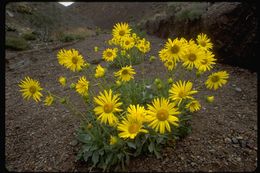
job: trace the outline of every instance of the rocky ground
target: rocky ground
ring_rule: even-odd
[[[203,107],[200,111],[194,114],[191,123],[193,132],[182,140],[177,142],[175,146],[164,148],[162,152],[163,156],[161,159],[157,159],[153,156],[141,156],[137,158],[132,158],[127,170],[131,172],[136,171],[146,172],[153,171],[161,172],[184,171],[255,171],[257,164],[257,74],[244,69],[221,64],[217,64],[214,71],[221,70],[225,70],[230,74],[230,78],[227,84],[222,88],[212,93],[207,90],[203,90],[202,93],[215,95],[215,102],[211,104],[202,103]],[[64,172],[73,171],[84,171],[88,170],[87,165],[75,162],[75,158],[79,145],[75,141],[75,136],[74,132],[78,127],[80,121],[68,112],[63,106],[57,103],[50,107],[46,107],[41,103],[37,104],[32,101],[27,102],[23,100],[18,86],[19,81],[27,75],[40,81],[42,86],[59,94],[64,92],[57,82],[57,78],[61,75],[72,76],[70,72],[59,65],[57,61],[56,55],[59,48],[48,48],[30,52],[22,52],[6,51],[5,88],[5,167],[10,171],[60,171]],[[102,51],[106,48],[104,41],[109,39],[111,35],[105,34],[90,37],[82,41],[69,45],[64,46],[64,48],[74,48],[80,51],[86,60],[90,62],[95,59],[100,59]],[[165,71],[158,59],[152,63],[146,62],[145,67],[148,76],[152,77],[156,75],[163,77]],[[157,52],[162,46],[165,40],[150,36],[148,38],[152,44],[152,50],[150,54],[157,56]],[[68,89],[64,89],[66,93],[72,94],[72,99],[78,99],[77,95]],[[99,46],[101,51],[95,54],[93,50],[93,46]],[[84,109],[82,101],[77,102],[80,109]],[[141,65],[138,65],[134,68],[139,69]]]

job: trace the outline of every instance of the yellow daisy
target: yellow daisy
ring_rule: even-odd
[[[25,79],[21,81],[18,85],[18,86],[23,89],[20,89],[20,90],[22,93],[23,98],[29,100],[31,97],[37,102],[41,100],[41,98],[40,98],[42,95],[40,91],[44,89],[40,87],[40,83],[36,80],[34,80],[29,77],[25,77]]]
[[[60,84],[63,86],[67,85],[66,84],[66,78],[62,76],[60,76],[59,79]]]
[[[76,86],[76,93],[77,91],[80,95],[84,96],[88,95],[89,80],[88,82],[84,76],[80,78],[77,82],[75,88]]]
[[[177,115],[181,113],[175,108],[175,104],[171,103],[168,99],[162,98],[156,98],[152,101],[152,105],[148,104],[147,117],[148,122],[151,122],[147,125],[153,128],[157,132],[161,132],[159,133],[163,134],[165,133],[165,129],[170,132],[171,132],[171,129],[170,124],[172,124],[176,126],[178,126],[179,119],[174,115]]]
[[[192,84],[193,86],[192,82],[189,81],[185,82],[187,81],[182,82],[181,80],[179,81],[172,85],[172,86],[169,91],[169,98],[176,102],[179,105],[183,99],[192,99],[194,98],[190,95],[192,95],[198,92],[199,91],[193,90],[192,89]]]
[[[127,109],[127,114],[128,116],[132,116],[138,118],[143,122],[147,121],[146,120],[146,111],[144,107],[139,105],[140,104],[134,105],[130,104],[128,108]]]
[[[202,72],[204,72],[208,70],[210,70],[214,67],[211,65],[217,64],[215,63],[216,59],[214,58],[214,54],[211,53],[213,52],[207,51],[206,50],[205,55],[200,61],[198,70]]]
[[[172,71],[176,66],[176,62],[172,60],[168,60],[164,62],[165,67],[170,71]]]
[[[60,65],[64,65],[65,62],[67,58],[65,57],[67,57],[66,50],[65,49],[61,49],[57,54],[57,58]]]
[[[116,136],[112,136],[111,134],[110,138],[109,142],[110,140],[110,145],[115,145],[118,141],[118,137]]]
[[[111,49],[109,48],[104,51],[103,52],[103,56],[102,56],[105,61],[112,61],[116,58],[117,54],[117,50],[115,49]]]
[[[212,89],[216,90],[217,89],[223,85],[227,83],[227,79],[229,78],[229,74],[225,71],[218,71],[220,72],[211,73],[213,74],[209,75],[207,81],[206,80],[205,84],[208,89]]]
[[[205,52],[197,46],[193,40],[190,40],[187,46],[181,59],[182,59],[183,63],[182,65],[188,69],[190,70],[194,68],[192,67],[196,67],[198,69],[202,58],[205,56]]]
[[[186,48],[186,46],[183,41],[184,40],[180,40],[177,38],[173,40],[169,39],[168,40],[165,45],[165,52],[162,53],[164,54],[160,54],[164,56],[165,57],[159,57],[162,59],[168,60],[172,60],[176,62],[180,60],[181,56],[183,56],[185,48]]]
[[[104,68],[99,64],[96,68],[95,75],[96,78],[99,78],[104,76],[106,69]]]
[[[126,138],[134,139],[140,132],[147,133],[149,132],[145,129],[143,129],[144,125],[143,127],[142,120],[140,118],[132,116],[127,116],[127,118],[124,117],[122,121],[122,122],[119,123],[117,127],[118,131],[120,131],[118,135],[121,138],[128,139]]]
[[[118,77],[119,80],[124,81],[130,81],[128,80],[134,79],[133,75],[136,74],[133,68],[131,67],[133,66],[127,66],[123,67],[118,71],[113,74],[117,77]]]
[[[114,38],[116,38],[121,39],[122,37],[129,36],[130,34],[131,29],[130,29],[128,24],[126,23],[119,23],[115,24],[115,25],[112,30],[112,34]]]
[[[200,33],[197,37],[196,42],[197,40],[198,45],[205,50],[207,50],[212,49],[213,45],[211,42],[210,38],[208,38],[206,34]]]
[[[95,114],[98,116],[98,120],[99,120],[103,123],[113,126],[118,123],[118,119],[115,115],[116,112],[119,112],[123,110],[118,107],[123,104],[121,103],[123,102],[119,102],[119,94],[113,95],[112,94],[112,90],[110,89],[109,91],[105,90],[104,89],[104,93],[101,93],[101,91],[97,97],[94,97],[94,101],[98,106],[97,105],[94,109]]]
[[[146,40],[145,39],[144,37],[143,39],[142,39],[138,41],[136,46],[140,52],[145,53],[149,52],[151,48],[150,46],[150,42]]]
[[[126,50],[128,50],[134,47],[135,43],[134,39],[131,37],[122,37],[121,42],[121,47]]]
[[[201,104],[198,102],[200,101],[198,101],[194,99],[195,100],[193,100],[186,105],[185,107],[188,109],[189,109],[190,112],[194,112],[200,110],[201,108]]]
[[[73,72],[78,71],[80,71],[81,70],[83,65],[84,65],[84,60],[82,55],[80,55],[78,51],[74,49],[70,49],[72,50],[65,50],[67,51],[63,54],[63,58],[62,62],[65,67],[73,71]]]
[[[46,103],[43,105],[49,106],[53,103],[54,99],[53,96],[49,95],[45,98],[44,102]]]

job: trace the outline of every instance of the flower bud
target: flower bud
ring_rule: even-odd
[[[206,98],[207,102],[212,103],[214,100],[214,96],[207,96]]]
[[[75,83],[71,83],[70,88],[73,89],[77,86],[76,85]]]

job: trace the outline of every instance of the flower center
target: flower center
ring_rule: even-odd
[[[207,62],[207,59],[203,59],[201,62],[201,64],[205,64],[203,65],[207,64],[208,60]]]
[[[125,44],[128,45],[131,43],[128,41],[126,41]]]
[[[206,45],[205,41],[201,41],[200,44],[201,46],[205,47]]]
[[[122,72],[122,75],[127,75],[128,74],[128,70],[124,69]]]
[[[106,113],[109,113],[113,111],[113,104],[108,104],[110,103],[106,104],[105,104],[103,109],[104,109],[105,114]]]
[[[184,91],[179,91],[178,96],[181,98],[185,97],[186,95]]]
[[[218,82],[220,78],[218,77],[220,76],[213,76],[211,79],[211,81],[215,83],[216,82]]]
[[[120,29],[119,34],[120,36],[124,36],[125,35],[125,31],[121,30]]]
[[[111,57],[112,56],[112,52],[108,52],[106,53],[107,57]]]
[[[162,109],[158,111],[156,115],[158,119],[158,120],[163,121],[167,120],[169,115],[168,111],[163,109]]]
[[[168,63],[169,66],[173,65],[173,64],[170,60]]]
[[[72,62],[73,64],[77,64],[78,60],[78,58],[74,57],[72,57]]]
[[[29,89],[30,93],[34,94],[36,91],[36,87],[35,86],[31,86]]]
[[[196,59],[196,55],[192,53],[191,53],[188,58],[190,61],[195,61]]]
[[[179,51],[179,46],[175,45],[171,48],[171,52],[174,54],[178,53]]]
[[[134,134],[132,133],[136,133],[139,129],[139,125],[137,123],[133,123],[135,124],[130,125],[128,129],[129,133]]]

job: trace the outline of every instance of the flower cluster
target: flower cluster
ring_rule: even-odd
[[[191,73],[196,72],[197,77],[211,71],[216,63],[215,57],[212,51],[213,45],[206,34],[199,34],[194,42],[191,38],[189,41],[183,38],[168,39],[163,48],[158,52],[159,58],[167,70],[169,77],[165,82],[159,78],[135,80],[136,75],[142,75],[143,71],[139,72],[135,69],[134,62],[135,57],[142,58],[145,62],[147,58],[150,64],[157,60],[153,54],[150,58],[146,55],[151,49],[150,42],[136,33],[132,32],[132,28],[126,23],[117,23],[112,30],[112,37],[108,42],[109,47],[102,51],[102,58],[105,64],[91,65],[85,61],[82,55],[78,50],[72,49],[67,50],[63,49],[59,50],[57,54],[57,59],[59,64],[72,71],[81,74],[70,78],[61,75],[57,80],[63,88],[68,87],[78,93],[84,100],[87,105],[87,109],[84,113],[75,108],[71,109],[82,116],[81,122],[81,126],[78,131],[78,138],[83,144],[83,148],[79,153],[77,157],[86,161],[92,160],[93,165],[106,169],[113,165],[121,163],[123,165],[128,160],[130,154],[135,156],[148,151],[159,157],[159,152],[160,147],[171,139],[175,140],[181,135],[180,131],[187,129],[189,117],[191,114],[201,109],[201,103],[196,97],[200,92],[201,85],[195,89],[196,81],[180,79],[175,81],[174,71],[180,63],[182,68]],[[57,100],[71,108],[73,105],[68,98],[59,96],[41,87],[39,81],[26,77],[19,84],[22,94],[25,99],[33,99],[37,102],[41,101],[42,91],[46,91],[44,103],[47,107],[53,104]],[[216,90],[226,84],[229,74],[225,71],[220,71],[209,74],[204,84],[207,90]],[[115,61],[119,61],[120,69],[115,69],[109,65]],[[214,96],[206,96],[206,101],[211,104],[214,100]],[[100,50],[96,45],[93,50],[95,53]]]

